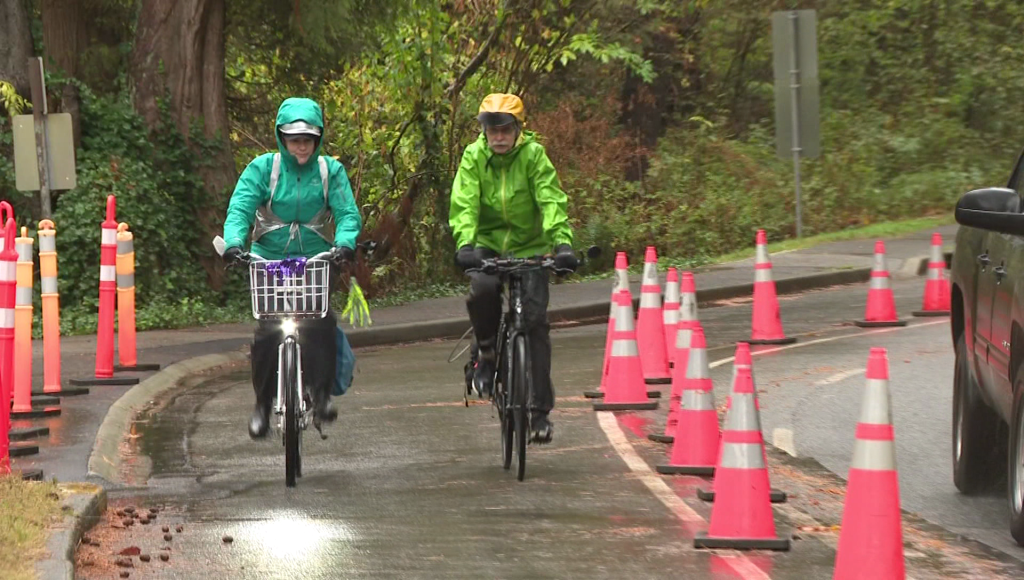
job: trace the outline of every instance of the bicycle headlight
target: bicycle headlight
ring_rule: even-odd
[[[281,329],[284,335],[295,335],[297,328],[297,324],[295,320],[291,319],[284,319],[281,324]]]

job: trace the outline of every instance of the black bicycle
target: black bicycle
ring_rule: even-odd
[[[499,276],[506,291],[507,307],[500,321],[497,338],[493,404],[499,416],[501,432],[503,469],[510,469],[514,448],[517,459],[517,480],[522,481],[525,475],[526,451],[530,429],[530,417],[528,405],[533,386],[531,373],[532,363],[528,332],[523,315],[522,276],[525,272],[546,269],[558,275],[570,274],[571,270],[561,270],[555,267],[553,258],[547,257],[529,258],[502,258],[484,259],[481,268],[468,269],[466,273],[479,272]],[[592,259],[600,254],[600,249],[592,246],[586,254]]]

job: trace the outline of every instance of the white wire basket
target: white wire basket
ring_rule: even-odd
[[[322,318],[326,316],[329,304],[330,268],[327,260],[298,258],[279,261],[255,261],[250,264],[250,282],[253,316],[257,319],[302,318]]]

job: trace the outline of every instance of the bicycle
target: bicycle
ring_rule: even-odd
[[[275,426],[285,448],[285,487],[295,487],[296,481],[302,474],[301,446],[302,434],[312,422],[314,406],[310,393],[304,388],[301,364],[301,347],[297,338],[304,319],[318,319],[326,317],[329,308],[330,286],[330,265],[336,263],[343,268],[346,262],[339,259],[335,249],[307,258],[302,257],[279,260],[267,260],[255,253],[247,252],[240,253],[238,261],[249,266],[252,313],[256,320],[280,320],[281,342],[278,348],[278,370],[277,393],[272,408],[274,415],[279,418]],[[213,242],[219,254],[223,254],[223,240],[218,236]],[[356,247],[372,253],[374,242],[365,242]],[[327,436],[320,430],[321,440]]]
[[[506,290],[507,306],[500,320],[497,338],[493,404],[499,415],[502,443],[502,467],[507,470],[511,468],[513,448],[517,457],[517,480],[522,482],[525,476],[527,435],[530,431],[530,419],[527,406],[532,391],[531,360],[528,330],[523,319],[522,274],[527,271],[546,269],[558,275],[568,274],[572,271],[557,269],[551,256],[530,258],[498,258],[484,259],[481,267],[466,270],[467,274],[477,272],[499,276]],[[587,257],[594,258],[600,254],[600,249],[595,246],[588,250]]]

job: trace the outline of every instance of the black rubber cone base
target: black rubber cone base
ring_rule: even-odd
[[[784,337],[777,339],[762,339],[756,340],[752,339],[745,341],[752,345],[781,345],[792,344],[798,341],[796,337]]]
[[[649,440],[661,443],[674,443],[674,437],[662,434],[649,434],[647,437]]]
[[[60,398],[52,395],[46,394],[39,394],[33,393],[31,397],[31,402],[34,406],[37,405],[60,405]]]
[[[11,419],[34,419],[52,417],[56,417],[61,415],[61,407],[44,407],[42,408],[34,408],[30,411],[25,411],[19,412],[15,411],[11,411],[10,415]]]
[[[649,401],[651,402],[639,403],[594,403],[593,408],[594,411],[619,411],[642,410],[656,410],[658,407],[658,401]]]
[[[856,326],[865,328],[888,327],[892,327],[907,326],[907,320],[883,321],[867,321],[862,320],[853,322]]]
[[[114,365],[114,372],[142,372],[157,371],[161,369],[161,365],[153,363],[138,363],[135,365],[130,366],[122,365]]]
[[[773,538],[757,539],[735,538],[720,538],[708,537],[706,532],[698,532],[694,540],[694,547],[700,549],[735,549],[789,551],[790,547],[790,540],[787,538]]]
[[[770,489],[770,503],[785,503],[787,500],[787,496],[785,492],[775,489]],[[703,488],[697,488],[697,497],[704,501],[713,502],[715,497],[715,492],[712,490],[706,490]]]
[[[582,395],[586,398],[591,399],[604,398],[604,392],[600,391],[584,391]]]
[[[946,317],[950,316],[951,312],[949,311],[915,311],[911,314],[916,317]]]
[[[39,447],[36,445],[28,444],[26,445],[11,445],[9,449],[10,457],[23,457],[39,454]]]
[[[120,378],[104,378],[82,379],[71,379],[68,383],[74,386],[131,386],[139,383],[139,378],[130,378],[122,377]]]
[[[43,481],[43,471],[40,469],[28,469],[26,470],[20,470],[22,480],[27,481]]]
[[[49,435],[50,431],[48,427],[31,427],[27,428],[17,428],[9,430],[9,439],[12,441],[21,441],[30,440]]]
[[[645,383],[649,385],[662,384],[671,384],[671,377],[655,377],[653,378],[645,378]]]
[[[662,465],[657,465],[656,470],[659,474],[674,475],[714,476],[715,466],[684,466]]]
[[[61,397],[68,397],[88,395],[90,391],[88,388],[76,388],[62,387],[61,390],[53,392],[37,391],[32,392],[33,396],[44,395],[42,396]]]

